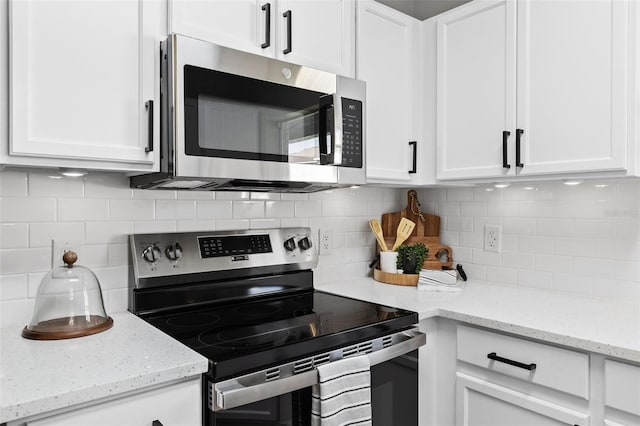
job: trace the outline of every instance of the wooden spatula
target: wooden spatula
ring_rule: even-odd
[[[369,220],[369,224],[377,239],[378,243],[383,251],[388,251],[388,248],[385,241],[379,221],[377,219]]]
[[[396,238],[395,242],[393,245],[392,251],[395,251],[411,234],[416,224],[412,221],[403,217],[400,222],[397,229]]]

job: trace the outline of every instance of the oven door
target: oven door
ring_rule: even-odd
[[[364,92],[364,83],[354,80],[261,56],[249,54],[187,37],[172,34],[166,43],[169,78],[170,86],[165,108],[172,112],[173,130],[170,136],[174,141],[176,176],[192,176],[195,172],[200,178],[275,181],[293,181],[336,184],[340,181],[337,167],[358,170],[358,175],[364,174],[362,120]]]
[[[311,425],[311,386],[317,382],[317,370],[312,370],[271,381],[256,383],[257,378],[266,376],[274,368],[218,383],[210,383],[205,386],[205,397],[210,409],[205,411],[205,426],[235,425],[298,426]],[[374,341],[372,352],[367,351],[371,364],[371,380],[372,422],[374,426],[416,426],[418,422],[418,353],[417,348],[426,342],[426,336],[415,329],[393,335],[393,344],[379,348]],[[353,346],[338,351],[353,352]],[[281,367],[281,371],[289,370],[290,364]],[[355,346],[368,346],[369,342]]]

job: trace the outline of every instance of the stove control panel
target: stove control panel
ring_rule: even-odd
[[[142,234],[130,235],[130,247],[136,286],[140,278],[156,278],[196,273],[204,273],[249,268],[267,268],[271,271],[280,269],[289,271],[311,269],[317,265],[318,257],[309,228],[279,228],[277,229],[230,231]]]

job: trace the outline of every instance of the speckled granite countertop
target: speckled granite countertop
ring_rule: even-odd
[[[421,319],[438,316],[584,350],[640,363],[640,301],[621,302],[600,298],[594,298],[540,289],[496,284],[470,280],[466,284],[462,293],[454,294],[418,290],[414,287],[395,286],[377,282],[372,279],[361,279],[346,283],[316,284],[316,289],[341,295],[416,311]]]
[[[19,419],[54,410],[201,374],[207,370],[209,361],[205,358],[128,312],[111,314],[115,325],[109,330],[93,335],[74,339],[51,341],[33,341],[22,338],[20,327],[4,328],[0,331],[0,423]]]

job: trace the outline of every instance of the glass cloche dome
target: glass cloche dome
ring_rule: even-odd
[[[44,340],[53,340],[79,337],[97,333],[109,329],[113,324],[112,318],[107,315],[104,307],[101,289],[97,278],[93,272],[86,267],[74,265],[78,258],[77,253],[68,250],[63,256],[64,266],[56,267],[43,278],[38,289],[33,316],[30,324],[23,329],[22,336],[29,339]]]

